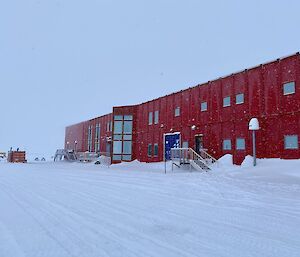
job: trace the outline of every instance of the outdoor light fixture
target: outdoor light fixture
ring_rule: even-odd
[[[259,130],[260,129],[259,127],[259,123],[257,118],[252,118],[249,123],[249,130],[252,131],[253,153],[253,166],[256,166],[256,146],[255,131]]]
[[[193,130],[195,130],[196,129],[196,125],[192,125],[191,128]]]

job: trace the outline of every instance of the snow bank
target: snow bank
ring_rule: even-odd
[[[37,162],[26,164],[16,164],[0,163],[0,256],[27,257],[64,257],[76,256],[85,257],[97,257],[101,256],[114,257],[160,256],[167,257],[230,257],[234,256],[253,257],[298,257],[300,250],[300,236],[299,232],[300,222],[300,160],[259,160],[257,167],[250,167],[251,159],[247,158],[242,166],[233,165],[231,156],[227,155],[220,159],[220,167],[209,172],[193,172],[178,170],[172,171],[168,162],[168,172],[164,175],[164,163],[142,163],[135,161],[131,163],[123,163],[106,168],[100,165],[80,163],[45,163]]]

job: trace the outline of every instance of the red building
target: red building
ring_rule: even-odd
[[[134,106],[114,107],[113,113],[84,122],[66,128],[65,147],[77,151],[110,152],[114,162],[121,161],[130,161],[135,159],[145,162],[162,161],[171,147],[190,147],[194,149],[205,148],[213,157],[218,158],[228,153],[233,155],[235,164],[240,164],[246,155],[252,155],[252,138],[248,128],[249,120],[254,117],[259,119],[261,129],[257,133],[257,158],[281,158],[288,159],[300,158],[299,142],[300,138],[300,54],[296,54],[229,75],[200,85]]]

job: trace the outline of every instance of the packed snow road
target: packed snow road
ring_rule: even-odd
[[[0,257],[103,257],[107,256],[118,257],[192,257],[196,256],[237,257],[257,256],[264,257],[300,257],[300,178],[296,169],[289,172],[289,176],[268,170],[261,169],[261,174],[247,169],[230,172],[218,171],[206,173],[179,172],[164,174],[161,164],[151,165],[138,164],[126,165],[117,165],[109,169],[97,166],[78,164],[14,164],[0,163]],[[297,162],[294,167],[300,167]]]

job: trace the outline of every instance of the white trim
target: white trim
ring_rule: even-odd
[[[295,92],[285,93],[283,94],[284,96],[289,95],[295,94],[297,92],[293,91]]]
[[[180,132],[174,132],[170,133],[164,133],[164,135],[168,135],[181,134]]]

